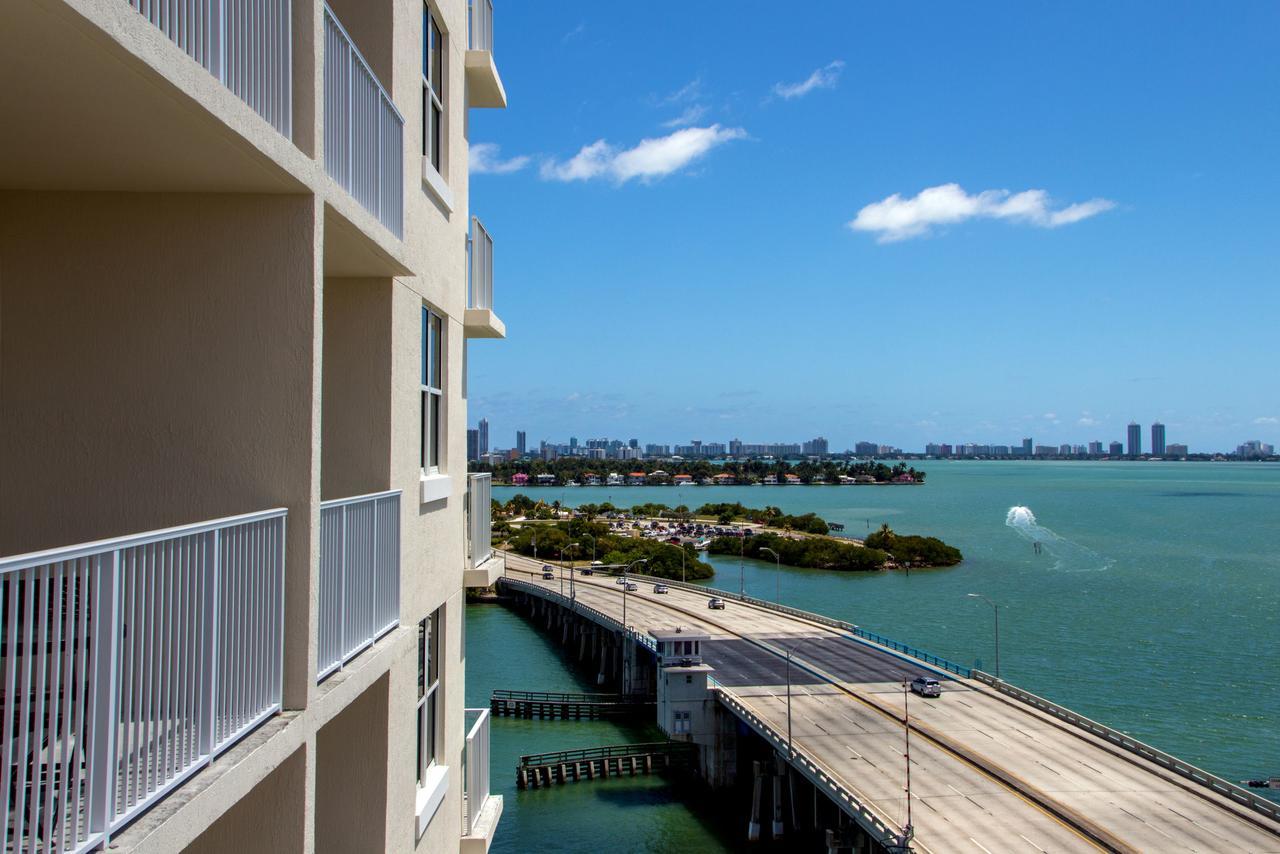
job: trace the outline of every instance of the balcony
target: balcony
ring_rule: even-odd
[[[399,624],[400,540],[400,490],[322,502],[321,511],[317,681],[321,682]]]
[[[468,303],[464,318],[464,332],[466,338],[505,338],[505,326],[493,310],[493,240],[477,218],[472,217],[472,227],[468,242],[469,265],[468,274]]]
[[[492,842],[503,810],[503,797],[490,794],[490,709],[469,708],[465,710],[468,728],[464,750],[464,804],[463,827],[460,854],[486,854]]]
[[[465,57],[466,77],[469,107],[503,108],[507,106],[505,91],[493,58],[493,9],[492,0],[468,0],[468,47]]]
[[[292,0],[257,0],[252,4],[237,0],[126,0],[129,4],[287,138],[292,135]]]
[[[327,3],[324,8],[325,32],[324,67],[324,158],[326,172],[398,239],[403,237],[403,118],[365,59]]]
[[[286,509],[280,509],[0,559],[0,606],[4,613],[0,666],[4,711],[0,796],[7,806],[0,830],[0,851],[83,851],[106,845],[114,832],[162,799],[281,708]]]
[[[464,574],[464,586],[471,588],[486,588],[492,586],[505,570],[505,560],[495,553],[491,543],[492,535],[491,515],[492,511],[491,485],[492,477],[490,473],[470,473],[468,477],[468,560]]]

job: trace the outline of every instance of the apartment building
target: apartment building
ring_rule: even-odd
[[[490,549],[488,477],[466,474],[466,350],[469,339],[505,336],[493,305],[493,241],[468,208],[467,111],[507,103],[494,58],[492,0],[10,0],[0,7],[0,692],[3,696],[0,851],[485,852],[503,807],[488,791],[488,711],[464,709],[464,588],[490,585],[503,568]]]

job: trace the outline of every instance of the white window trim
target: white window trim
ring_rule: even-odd
[[[448,449],[446,424],[448,416],[446,402],[447,367],[446,363],[448,324],[444,316],[427,305],[422,305],[422,362],[419,392],[420,430],[420,469],[422,485],[423,503],[449,496],[452,482],[444,472]],[[439,321],[437,341],[438,352],[432,352],[432,319]],[[437,386],[430,385],[433,366],[438,374]],[[435,444],[435,465],[431,464],[429,447]],[[436,418],[432,421],[430,404],[435,397]]]
[[[446,210],[451,214],[454,209],[454,202],[452,192],[444,178],[436,170],[428,157],[424,156],[422,162],[423,184]]]
[[[449,170],[449,113],[446,99],[448,82],[450,76],[448,47],[450,35],[441,22],[441,17],[430,2],[423,0],[424,20],[424,31],[422,35],[426,49],[428,69],[432,66],[430,25],[433,21],[440,33],[441,43],[439,47],[441,71],[438,86],[432,86],[426,69],[422,70],[423,113],[422,120],[422,166],[423,184],[451,214],[454,208],[453,195],[444,174]],[[437,106],[440,112],[439,139],[439,169],[432,161],[430,145],[431,133],[431,109],[432,105]]]

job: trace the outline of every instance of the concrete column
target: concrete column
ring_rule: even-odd
[[[761,823],[760,819],[763,777],[763,770],[759,761],[753,761],[753,781],[752,804],[748,830],[748,841],[754,842],[760,840]]]

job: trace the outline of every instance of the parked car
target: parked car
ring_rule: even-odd
[[[723,600],[717,597],[712,597],[708,602],[708,608],[711,609],[723,610],[725,608],[725,604]]]
[[[668,593],[668,586],[664,584],[654,584],[653,589],[653,593],[658,594],[664,594]]]
[[[922,675],[916,677],[910,684],[911,690],[916,693],[924,697],[940,697],[941,689],[939,681],[932,677]]]

